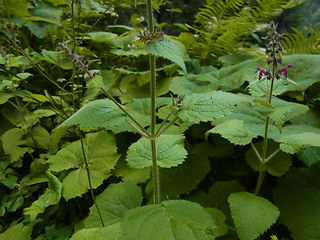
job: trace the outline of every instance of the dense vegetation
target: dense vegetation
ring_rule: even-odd
[[[206,0],[201,1],[189,0],[0,0],[0,108],[0,240],[62,240],[66,239],[153,240],[234,240],[273,239],[320,240],[320,41],[318,1],[290,0]]]

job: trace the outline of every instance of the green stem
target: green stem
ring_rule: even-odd
[[[154,195],[154,203],[159,205],[160,201],[160,189],[159,168],[157,163],[156,148],[156,130],[155,132],[156,124],[156,69],[155,56],[151,54],[149,56],[150,71],[151,75],[150,84],[151,111],[151,136],[150,140],[151,144],[152,158],[153,166],[152,166]],[[155,31],[154,30],[153,17],[153,13],[152,0],[146,0],[147,11],[148,19],[148,30],[151,32]]]
[[[93,191],[91,180],[89,168],[88,164],[88,160],[87,160],[84,146],[83,142],[82,133],[80,133],[80,139],[82,151],[83,156],[85,164],[88,179],[89,187],[92,199],[97,210],[102,226],[103,227],[105,226],[103,220],[101,213],[97,204],[96,201]]]
[[[155,136],[156,139],[158,137],[163,133],[173,124],[174,124],[174,123],[178,118],[178,116],[177,116],[169,122],[166,126],[158,130]]]

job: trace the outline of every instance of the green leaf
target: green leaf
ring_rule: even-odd
[[[67,54],[63,51],[53,51],[45,50],[45,49],[41,52],[44,58],[41,58],[41,60],[44,60],[52,64],[54,64],[66,70],[68,69],[72,69],[73,67],[72,60],[65,55]]]
[[[91,101],[85,105],[69,118],[56,128],[53,132],[51,140],[51,144],[53,147],[56,146],[60,139],[64,134],[67,131],[68,127],[74,126],[78,126],[82,129],[86,130],[91,129],[96,129],[103,128],[107,130],[110,130],[116,133],[127,131],[133,132],[135,131],[126,121],[127,117],[111,100],[107,99],[101,99],[99,100]],[[150,122],[148,117],[144,115],[145,109],[142,112],[142,107],[138,104],[132,104],[128,107],[124,107],[138,122],[144,126],[147,126]],[[146,100],[140,100],[144,102]],[[133,108],[130,110],[130,106]],[[137,108],[137,111],[134,109]]]
[[[281,212],[279,221],[286,226],[290,231],[294,240],[316,240],[320,239],[320,220],[319,216],[320,210],[320,181],[319,177],[320,173],[320,168],[318,163],[308,168],[292,168],[283,178],[279,180],[277,187],[274,190],[274,199]]]
[[[227,200],[230,194],[237,192],[242,192],[246,190],[245,188],[236,181],[216,181],[209,189],[210,204],[209,206],[216,208],[220,210],[226,215],[227,219],[227,223],[231,225],[233,224],[231,217],[231,215],[228,202]]]
[[[310,166],[309,167],[315,163],[320,161],[320,148],[318,147],[304,147],[306,148],[302,148],[297,154],[298,158],[308,166]]]
[[[36,125],[38,126],[33,127],[31,131],[32,137],[31,136],[28,138],[27,139],[30,145],[36,145],[33,147],[47,150],[49,149],[50,141],[50,134],[45,128],[40,125]]]
[[[164,39],[166,40],[161,40],[153,42],[150,42],[146,44],[146,50],[151,54],[168,59],[180,66],[184,72],[187,72],[185,64],[183,58],[181,50],[174,42]]]
[[[26,152],[30,152],[32,150],[28,147],[21,147],[21,145],[23,145],[27,143],[28,142],[24,139],[23,139],[25,131],[19,128],[12,128],[4,133],[2,137],[3,151],[4,149],[5,154],[9,155],[10,157],[10,162],[12,163],[18,161]]]
[[[0,240],[7,240],[11,239],[20,240],[31,240],[32,228],[32,227],[24,225],[23,223],[20,223],[10,228],[3,233],[0,234]]]
[[[193,94],[186,96],[182,104],[182,106],[178,113],[178,115],[183,121],[192,123],[196,123],[210,121],[223,117],[231,112],[235,107],[235,105],[242,101],[246,101],[247,97],[242,95],[238,95],[230,93],[219,91],[215,91],[210,93],[204,94]]]
[[[218,125],[207,132],[207,134],[210,133],[218,133],[224,138],[228,139],[231,143],[239,145],[244,145],[249,144],[252,140],[253,138],[258,137],[256,133],[252,132],[247,128],[242,120],[241,120],[234,119],[223,122],[223,123]]]
[[[282,136],[278,140],[278,142],[282,143],[280,145],[280,149],[285,152],[292,154],[296,153],[304,147],[312,146],[315,147],[320,147],[320,129],[311,127],[306,125],[291,125],[289,126],[284,128],[283,131]]]
[[[57,177],[52,174],[48,171],[47,170],[46,175],[48,179],[48,187],[43,195],[40,196],[37,201],[33,202],[31,206],[27,208],[24,209],[24,215],[30,215],[31,222],[32,221],[34,221],[37,217],[38,214],[43,213],[48,206],[57,204],[60,201],[62,189],[62,184]]]
[[[177,166],[183,162],[187,155],[187,152],[184,147],[184,136],[180,134],[181,135],[170,135],[162,134],[156,141],[156,153],[157,161],[159,166],[165,168],[169,168],[175,166]],[[141,168],[148,167],[152,166],[152,161],[151,144],[149,139],[145,138],[140,138],[139,140],[131,145],[128,150],[126,160],[131,168]]]
[[[71,170],[62,182],[63,186],[63,197],[67,200],[81,195],[88,191],[89,187],[88,179],[80,141],[80,140],[70,144],[48,159],[50,165],[49,169],[52,171],[59,172],[65,170]],[[102,184],[103,180],[107,179],[111,175],[110,170],[113,169],[119,157],[114,137],[110,132],[99,132],[97,133],[91,133],[87,134],[85,139],[83,139],[84,145],[84,150],[86,154],[86,158],[89,163],[89,169],[91,177],[92,187],[95,188]]]
[[[108,42],[113,39],[117,37],[117,34],[116,34],[109,32],[91,32],[87,34],[90,36],[88,37],[84,37],[84,39],[89,39],[95,42]]]
[[[225,214],[221,211],[217,209],[213,208],[205,208],[204,210],[208,213],[209,213],[214,223],[217,227],[217,228],[214,232],[214,236],[215,238],[221,236],[225,235],[226,234],[228,230],[228,226],[225,223],[226,218]]]
[[[230,206],[232,217],[234,221],[238,236],[239,236],[240,240],[253,240],[265,232],[271,225],[275,223],[280,213],[278,209],[271,203],[267,200],[263,198],[247,192],[240,192],[231,194],[228,199]]]
[[[48,101],[47,97],[43,96],[45,95],[37,94],[28,94],[30,95],[26,95],[23,99],[23,101],[36,103],[40,102],[41,103],[46,102]]]
[[[165,201],[158,205],[149,205],[133,209],[127,212],[124,217],[124,221],[120,224],[123,231],[124,240],[143,240],[147,239],[160,240],[205,240],[214,239],[213,234],[217,227],[214,224],[209,214],[198,204],[182,200],[173,200],[169,201]]]
[[[208,158],[204,156],[197,157],[192,157],[188,158],[179,166],[166,169],[161,168],[160,171],[161,187],[161,191],[163,196],[168,196],[171,198],[175,198],[180,195],[186,193],[190,192],[192,189],[196,188],[198,184],[202,181],[210,170],[210,167]]]
[[[150,179],[151,175],[151,169],[150,167],[137,169],[131,168],[130,168],[125,160],[121,158],[118,162],[116,166],[114,172],[113,170],[113,175],[118,176],[116,177],[121,177],[123,182],[130,181],[136,184],[140,183],[144,183],[148,181]]]
[[[125,213],[129,210],[140,206],[142,202],[142,193],[141,189],[131,182],[123,182],[125,183],[112,184],[108,186],[109,187],[96,197],[96,202],[99,207],[102,217],[105,226],[113,224],[120,221]],[[84,220],[84,224],[86,228],[94,228],[102,225],[95,205],[90,208],[89,216]]]
[[[292,164],[291,157],[290,155],[281,151],[278,153],[265,164],[265,170],[271,175],[279,177],[285,174],[289,169]],[[253,149],[251,148],[246,154],[246,159],[251,168],[259,172],[260,170],[261,164]],[[278,144],[272,141],[268,141],[267,155],[266,156],[268,157],[273,153],[279,148]],[[257,144],[254,144],[256,148],[260,154],[262,153],[262,149],[263,143],[261,142]]]
[[[94,237],[94,240],[123,240],[122,236],[120,222],[116,224],[112,225],[101,228],[99,228],[83,229],[78,231],[69,239],[72,240],[92,240]]]

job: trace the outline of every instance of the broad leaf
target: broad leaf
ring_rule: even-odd
[[[123,230],[123,235],[125,240],[143,240],[147,239],[160,240],[166,239],[167,240],[208,240],[214,239],[213,234],[216,228],[209,214],[198,204],[181,200],[172,200],[170,201],[165,201],[160,205],[149,205],[142,207],[133,209],[127,212],[124,217],[124,221],[120,224]]]
[[[123,240],[122,236],[120,223],[119,223],[101,228],[99,228],[83,229],[78,231],[69,239],[72,240],[93,240],[91,239],[98,240]]]
[[[196,188],[198,184],[202,181],[210,170],[210,167],[208,158],[204,156],[197,157],[192,157],[188,158],[179,166],[166,169],[161,168],[160,171],[161,186],[160,186],[163,196],[168,196],[171,198],[175,198],[180,195],[186,193],[190,192],[192,189]]]
[[[26,226],[22,223],[20,223],[10,228],[3,233],[0,233],[0,240],[7,240],[11,239],[18,240],[31,240],[32,228],[33,227],[27,226]]]
[[[43,213],[48,206],[57,204],[60,201],[62,189],[62,185],[58,178],[52,174],[48,171],[47,170],[46,175],[48,179],[48,187],[43,195],[41,195],[37,201],[33,202],[31,206],[27,208],[24,209],[24,214],[26,215],[30,215],[30,217],[31,221],[35,220],[38,214]]]
[[[242,120],[232,119],[231,119],[220,124],[208,131],[207,134],[210,133],[218,133],[224,138],[228,139],[231,143],[239,145],[244,145],[249,144],[252,140],[253,138],[257,137],[257,134],[251,131],[245,124]]]
[[[236,105],[242,101],[246,101],[247,97],[242,95],[238,95],[230,93],[219,91],[215,91],[210,93],[204,94],[192,94],[186,97],[183,102],[181,109],[178,113],[178,115],[183,121],[192,123],[196,123],[210,121],[223,117],[228,114],[233,110]]]
[[[81,144],[80,140],[70,144],[62,149],[56,154],[54,156],[50,157],[48,161],[50,165],[49,169],[52,171],[59,172],[65,170],[71,170],[62,182],[63,186],[63,197],[67,200],[81,195],[88,191],[89,187],[88,178],[86,170],[85,163],[82,152]],[[107,179],[111,175],[110,170],[113,169],[119,157],[116,146],[114,136],[108,132],[100,132],[94,133],[87,134],[84,140],[84,150],[86,154],[86,158],[89,163],[89,169],[91,177],[92,187],[95,188],[102,184],[103,180]]]
[[[113,224],[120,221],[125,213],[129,210],[140,206],[142,201],[142,194],[141,189],[134,184],[130,182],[126,182],[124,183],[112,184],[108,186],[108,188],[96,197],[96,202],[99,208],[105,226]],[[85,219],[84,223],[86,228],[94,228],[101,225],[101,221],[97,210],[94,204],[90,209],[89,216]]]
[[[304,147],[306,148],[302,148],[297,154],[298,158],[308,166],[310,166],[315,163],[320,161],[320,147]]]
[[[212,218],[212,219],[214,223],[217,227],[214,232],[214,236],[215,238],[221,236],[225,235],[226,234],[228,230],[228,226],[225,223],[226,218],[225,214],[221,211],[215,208],[205,208],[204,210],[208,213],[209,213]]]
[[[278,184],[274,191],[274,199],[281,212],[279,221],[286,226],[291,231],[291,235],[294,240],[316,240],[320,239],[320,200],[320,181],[319,177],[320,173],[320,167],[318,163],[308,168],[293,168],[286,174],[284,178],[280,179]]]
[[[186,68],[180,48],[173,42],[168,40],[159,40],[161,41],[150,42],[146,44],[146,48],[147,52],[156,56],[159,56],[168,59],[177,64],[181,67],[184,72],[187,72]]]
[[[162,134],[156,141],[156,156],[159,167],[168,168],[175,166],[177,166],[183,162],[187,155],[187,152],[184,147],[184,135],[172,135]],[[131,168],[143,168],[152,166],[152,159],[151,144],[149,139],[143,137],[136,142],[131,145],[128,150],[126,160]]]
[[[287,172],[292,164],[291,157],[290,155],[281,151],[278,153],[265,164],[265,170],[270,174],[277,177],[281,176]],[[253,149],[251,148],[246,154],[246,159],[251,168],[259,172],[260,170],[261,164]],[[267,158],[276,151],[279,147],[279,145],[272,141],[268,141],[267,156],[266,155]],[[257,149],[261,156],[262,150],[262,141],[261,143],[255,144],[256,149]]]
[[[235,225],[240,240],[253,240],[265,232],[271,225],[275,223],[280,213],[278,209],[271,203],[267,200],[263,198],[247,192],[243,192],[239,193],[234,193],[229,196],[228,201],[230,205],[231,212]]]

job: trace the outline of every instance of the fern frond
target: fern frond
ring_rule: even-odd
[[[319,54],[320,52],[320,30],[315,26],[314,25],[313,29],[309,28],[306,28],[307,33],[307,37],[299,30],[295,28],[291,28],[293,29],[295,33],[291,33],[285,34],[283,38],[282,39],[282,44],[285,51],[285,54]]]

